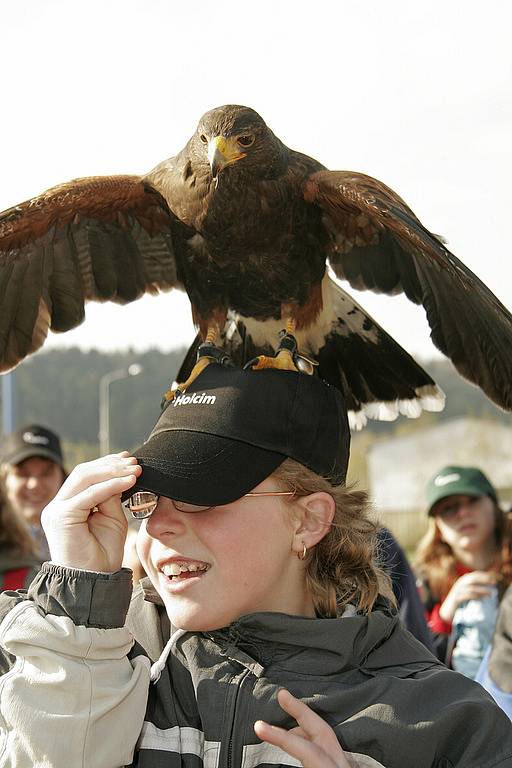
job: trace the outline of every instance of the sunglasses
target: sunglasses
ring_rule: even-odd
[[[135,493],[122,504],[131,514],[134,518],[139,520],[148,518],[155,510],[160,496],[152,492],[146,491],[140,491]],[[197,505],[185,502],[175,500],[171,500],[174,507],[178,511],[190,514],[209,511],[220,505]],[[240,498],[273,497],[295,496],[295,491],[290,491],[286,492],[282,491],[268,491],[264,492],[250,492],[245,494]]]

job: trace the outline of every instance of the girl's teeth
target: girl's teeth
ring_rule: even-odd
[[[166,576],[173,577],[179,576],[182,573],[190,572],[203,571],[207,570],[208,566],[205,564],[195,564],[197,563],[182,564],[175,562],[169,564],[165,564],[162,568],[162,571]]]

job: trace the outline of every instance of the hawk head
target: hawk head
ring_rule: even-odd
[[[228,168],[232,169],[236,166],[237,172],[259,178],[270,178],[280,171],[286,151],[285,147],[267,126],[258,113],[247,107],[236,105],[225,105],[209,111],[202,116],[192,140],[192,149],[195,155],[202,156],[209,164],[213,179]]]

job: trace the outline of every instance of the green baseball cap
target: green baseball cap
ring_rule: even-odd
[[[497,496],[496,491],[484,473],[479,469],[472,467],[448,466],[441,470],[429,481],[426,491],[428,514],[431,515],[434,505],[440,500],[453,495],[464,495],[476,497],[488,496],[497,502]]]

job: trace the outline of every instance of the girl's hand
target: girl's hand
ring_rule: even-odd
[[[301,761],[303,768],[350,768],[349,763],[345,757],[334,731],[327,723],[304,703],[295,697],[285,689],[281,689],[278,693],[277,698],[281,707],[297,721],[299,726],[288,731],[279,727],[272,726],[263,721],[257,721],[254,726],[255,733],[260,739],[280,748],[289,755]]]
[[[127,521],[121,505],[121,494],[135,484],[137,477],[143,472],[136,459],[125,452],[109,455],[87,463],[77,465],[66,480],[55,497],[42,511],[42,524],[47,538],[52,560],[55,564],[80,569],[108,572],[115,572],[121,567],[127,528]]]
[[[442,620],[448,623],[452,622],[456,610],[460,604],[472,599],[480,599],[491,594],[492,588],[496,583],[497,577],[495,573],[483,571],[473,571],[459,577],[452,587],[442,604],[439,610],[439,615]]]

